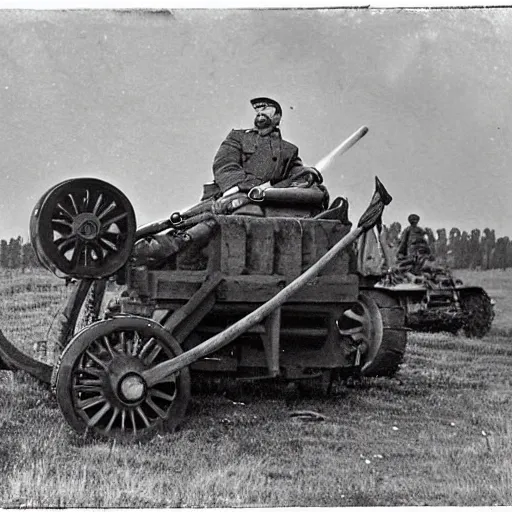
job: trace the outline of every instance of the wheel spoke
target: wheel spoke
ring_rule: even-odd
[[[352,310],[349,310],[344,312],[344,316],[350,319],[360,323],[363,324],[365,321],[365,317],[356,313]]]
[[[126,428],[126,411],[124,408],[121,412],[121,431],[123,431],[124,432]]]
[[[101,193],[100,193],[96,202],[93,208],[93,209],[92,213],[96,215],[98,211],[103,198],[103,194]]]
[[[145,362],[148,365],[152,364],[155,359],[161,351],[161,346],[158,344],[157,343],[149,355],[146,357]]]
[[[104,235],[100,235],[102,236],[98,239],[98,245],[109,252],[117,252],[117,247],[115,244],[104,238]]]
[[[98,395],[100,396],[93,397],[83,400],[77,400],[77,404],[78,408],[84,410],[90,407],[106,402],[106,398],[102,395]]]
[[[74,216],[65,208],[59,203],[57,203],[57,208],[63,213],[72,221],[74,218]]]
[[[362,332],[363,328],[362,326],[358,326],[348,329],[342,329],[338,327],[340,334],[347,336],[352,336]]]
[[[120,334],[121,343],[123,348],[123,352],[128,355],[131,351],[131,341],[128,337],[128,340],[124,331],[121,331]]]
[[[51,222],[54,224],[55,224],[67,227],[67,228],[71,228],[72,227],[72,223],[64,219],[56,218],[52,218]]]
[[[119,414],[119,410],[116,406],[116,408],[114,408],[112,416],[107,425],[105,429],[106,432],[109,432],[111,429],[114,423],[114,422]]]
[[[104,259],[103,251],[100,244],[96,241],[97,242],[90,242],[89,246],[91,247],[89,249],[92,255],[92,250],[96,254],[97,258],[96,260],[93,259],[91,254],[91,260],[95,262],[102,263]]]
[[[108,371],[108,365],[103,361],[96,356],[88,350],[85,351],[87,352],[85,352],[90,359],[91,359],[102,368],[106,371]]]
[[[83,211],[87,211],[89,204],[90,197],[90,193],[89,189],[86,189],[84,198],[83,199]]]
[[[77,385],[95,387],[101,388],[102,384],[102,381],[98,379],[78,379],[77,381]]]
[[[133,427],[133,434],[136,435],[137,429],[136,425],[135,414],[133,409],[130,409],[129,412],[130,419]]]
[[[70,264],[72,268],[76,267],[79,262],[84,246],[84,242],[82,240],[78,239],[77,239],[74,250],[73,255],[71,259]]]
[[[70,200],[72,205],[75,212],[75,215],[78,215],[79,213],[79,212],[74,196],[70,193],[68,196]]]
[[[137,412],[142,419],[146,427],[150,427],[150,422],[140,406],[139,405],[136,409]]]
[[[103,336],[103,340],[104,344],[112,359],[114,359],[115,355],[113,349],[107,336]]]
[[[111,244],[117,249],[117,244],[119,237],[119,233],[109,232],[110,231],[106,231],[102,233],[101,234],[101,238]]]
[[[176,393],[172,396],[162,391],[152,388],[149,392],[152,396],[166,400],[170,402],[174,401],[175,397],[176,397]]]
[[[101,382],[100,383],[99,380],[97,385],[85,384],[81,383],[79,384],[75,384],[73,387],[74,390],[78,392],[96,393],[100,393],[102,391]]]
[[[81,372],[90,374],[99,378],[103,375],[102,371],[96,368],[88,366],[83,366],[83,365],[79,367],[78,371]]]
[[[63,254],[69,250],[77,240],[77,239],[76,235],[68,235],[70,236],[63,237],[55,241],[55,244],[57,248],[57,250]]]
[[[133,342],[131,354],[132,356],[136,356],[141,344],[141,337],[137,331],[134,331],[133,338]]]
[[[155,403],[149,395],[146,399],[146,404],[157,413],[157,414],[161,419],[165,419],[166,418],[166,414],[164,410],[162,409],[156,404]]]
[[[139,352],[138,357],[142,359],[144,359],[143,358],[149,350],[155,340],[154,336],[153,338],[152,336],[143,346]]]
[[[100,220],[106,215],[107,215],[113,211],[116,207],[116,204],[113,200],[108,207],[98,215],[98,219]]]
[[[123,213],[118,215],[102,223],[102,231],[106,230],[108,227],[122,220],[128,216],[128,215],[127,211]]]
[[[90,427],[94,427],[100,420],[111,408],[111,407],[110,403],[105,403],[105,404],[88,422],[88,426]]]

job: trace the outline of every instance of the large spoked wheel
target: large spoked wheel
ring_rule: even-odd
[[[138,440],[147,438],[159,431],[164,432],[172,431],[182,422],[190,397],[190,372],[187,367],[150,387],[142,376],[142,372],[160,363],[174,358],[183,351],[170,333],[157,323],[145,318],[133,317],[117,317],[95,323],[77,334],[63,352],[57,366],[56,393],[58,404],[66,420],[74,430],[80,433],[89,432],[100,437],[116,438],[120,440]]]
[[[385,293],[376,291],[364,291],[359,297],[357,302],[341,316],[337,323],[340,334],[351,337],[353,345],[358,346],[361,355],[360,368],[361,374],[369,377],[380,376],[391,377],[397,372],[403,360],[407,342],[407,331],[405,327],[405,314],[397,299]]]
[[[130,255],[134,241],[136,228],[136,220],[132,205],[122,192],[108,183],[94,178],[79,178],[65,181],[50,189],[37,203],[32,213],[30,224],[31,243],[41,264],[60,277],[87,278],[97,279],[113,275],[126,263]]]
[[[461,303],[464,314],[463,332],[468,337],[482,338],[490,331],[495,314],[493,305],[491,300],[487,293],[482,289],[474,289],[461,292]]]

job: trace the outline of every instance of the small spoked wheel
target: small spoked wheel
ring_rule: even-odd
[[[126,263],[130,255],[135,236],[136,220],[132,205],[122,192],[108,183],[94,178],[80,178],[65,181],[50,189],[37,203],[32,213],[30,225],[31,242],[41,264],[60,277],[87,278],[97,279],[113,275]]]
[[[190,375],[187,367],[151,386],[144,379],[143,372],[182,353],[180,346],[170,333],[157,323],[142,317],[124,317],[120,316],[93,324],[77,334],[63,352],[58,364],[55,387],[58,404],[67,422],[79,433],[89,432],[98,436],[128,440],[145,439],[159,431],[164,432],[173,431],[183,419],[190,397]]]
[[[399,298],[390,293],[374,290],[365,290],[360,295],[357,302],[341,316],[337,323],[340,334],[350,338],[350,344],[359,348],[360,357],[359,366],[361,374],[367,377],[393,377],[400,368],[405,354],[407,343],[407,329],[405,325],[405,310],[400,304]]]
[[[381,313],[377,304],[368,294],[361,294],[357,302],[349,309],[345,311],[337,323],[340,334],[350,337],[354,346],[358,348],[360,355],[360,360],[361,372],[365,373],[377,356],[383,340],[384,327]]]

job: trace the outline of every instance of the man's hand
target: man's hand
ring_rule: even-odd
[[[306,167],[305,165],[304,170],[305,174],[306,172],[307,179],[310,185],[314,183],[322,184],[323,180],[323,177],[321,173],[314,167]]]
[[[314,167],[309,167],[303,166],[300,171],[296,173],[296,175],[289,179],[280,183],[286,183],[286,186],[295,187],[303,187],[308,188],[315,184],[320,184],[323,182],[323,178],[320,172]]]
[[[240,192],[240,188],[238,186],[234,186],[223,193],[222,198],[227,197],[232,195],[238,192]]]

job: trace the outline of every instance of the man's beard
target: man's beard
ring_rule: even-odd
[[[255,127],[261,130],[264,129],[268,128],[272,126],[272,121],[268,116],[262,115],[257,115],[254,122]]]

